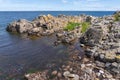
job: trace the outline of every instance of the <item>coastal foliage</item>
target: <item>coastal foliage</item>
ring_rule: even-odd
[[[82,33],[86,32],[89,27],[90,23],[89,22],[85,22],[79,23],[69,22],[65,28],[64,29],[64,30],[69,31],[73,30],[77,27],[82,27],[81,33],[82,31]]]
[[[114,15],[115,21],[120,21],[120,15],[119,14],[116,14]]]
[[[81,32],[83,33],[86,32],[90,25],[90,23],[88,22],[83,22],[82,24],[81,22],[82,28]]]
[[[75,28],[80,26],[80,23],[69,22],[65,28],[64,29],[64,30],[69,31],[76,29]]]

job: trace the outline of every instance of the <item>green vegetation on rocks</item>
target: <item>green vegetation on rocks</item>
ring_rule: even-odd
[[[82,24],[81,22],[82,28],[81,32],[83,33],[86,32],[90,25],[90,23],[88,22],[83,22]]]
[[[69,22],[65,28],[64,29],[64,30],[69,31],[73,30],[77,27],[82,27],[81,33],[82,31],[82,33],[86,32],[89,27],[90,23],[89,22],[85,22],[79,23]]]
[[[116,14],[114,15],[115,21],[120,21],[120,15],[119,14]]]
[[[69,22],[65,28],[64,29],[64,30],[69,31],[73,30],[77,27],[80,26],[80,23]]]

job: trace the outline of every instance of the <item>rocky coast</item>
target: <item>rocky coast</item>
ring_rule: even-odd
[[[50,34],[55,34],[56,36],[56,40],[54,43],[56,46],[62,43],[69,44],[72,50],[70,55],[69,56],[69,60],[64,64],[55,70],[53,66],[53,68],[44,70],[45,71],[39,71],[35,73],[31,73],[25,74],[25,78],[28,80],[120,80],[120,11],[118,11],[111,15],[100,17],[98,17],[86,15],[72,16],[61,15],[55,16],[57,17],[47,14],[49,15],[42,15],[35,18],[34,20],[30,21],[23,19],[10,23],[7,27],[6,30],[13,33],[21,34],[26,34],[28,38],[32,36],[42,37],[52,35]],[[81,45],[78,46],[84,51],[74,50],[74,45],[73,47],[72,42],[77,42]],[[79,54],[84,53],[84,56]]]

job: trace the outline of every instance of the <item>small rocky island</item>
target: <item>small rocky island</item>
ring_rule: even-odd
[[[86,15],[73,16],[59,15],[55,17],[51,15],[43,15],[39,16],[33,20],[31,21],[30,21],[23,19],[10,23],[7,27],[6,30],[12,33],[15,33],[23,35],[24,34],[29,38],[38,37],[51,36],[49,35],[55,34],[56,36],[56,40],[54,44],[57,45],[65,43],[71,45],[73,41],[77,41],[80,43],[79,47],[81,47],[84,51],[85,55],[84,56],[80,56],[80,52],[79,51],[75,51],[70,55],[69,60],[67,63],[61,66],[60,65],[58,69],[45,70],[40,72],[32,73],[25,74],[25,78],[28,80],[120,80],[120,11],[116,11],[113,15],[98,17]]]

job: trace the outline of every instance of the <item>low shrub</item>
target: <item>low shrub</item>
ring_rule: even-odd
[[[64,29],[64,30],[69,31],[73,30],[77,27],[80,26],[80,23],[69,22],[65,28]]]
[[[89,22],[85,22],[79,23],[69,22],[65,28],[63,29],[67,31],[72,31],[73,30],[77,27],[82,27],[81,33],[82,31],[82,33],[86,32],[90,25],[90,23]]]
[[[82,28],[81,32],[83,33],[86,32],[90,25],[90,23],[88,22],[83,22],[82,24],[81,22]]]

